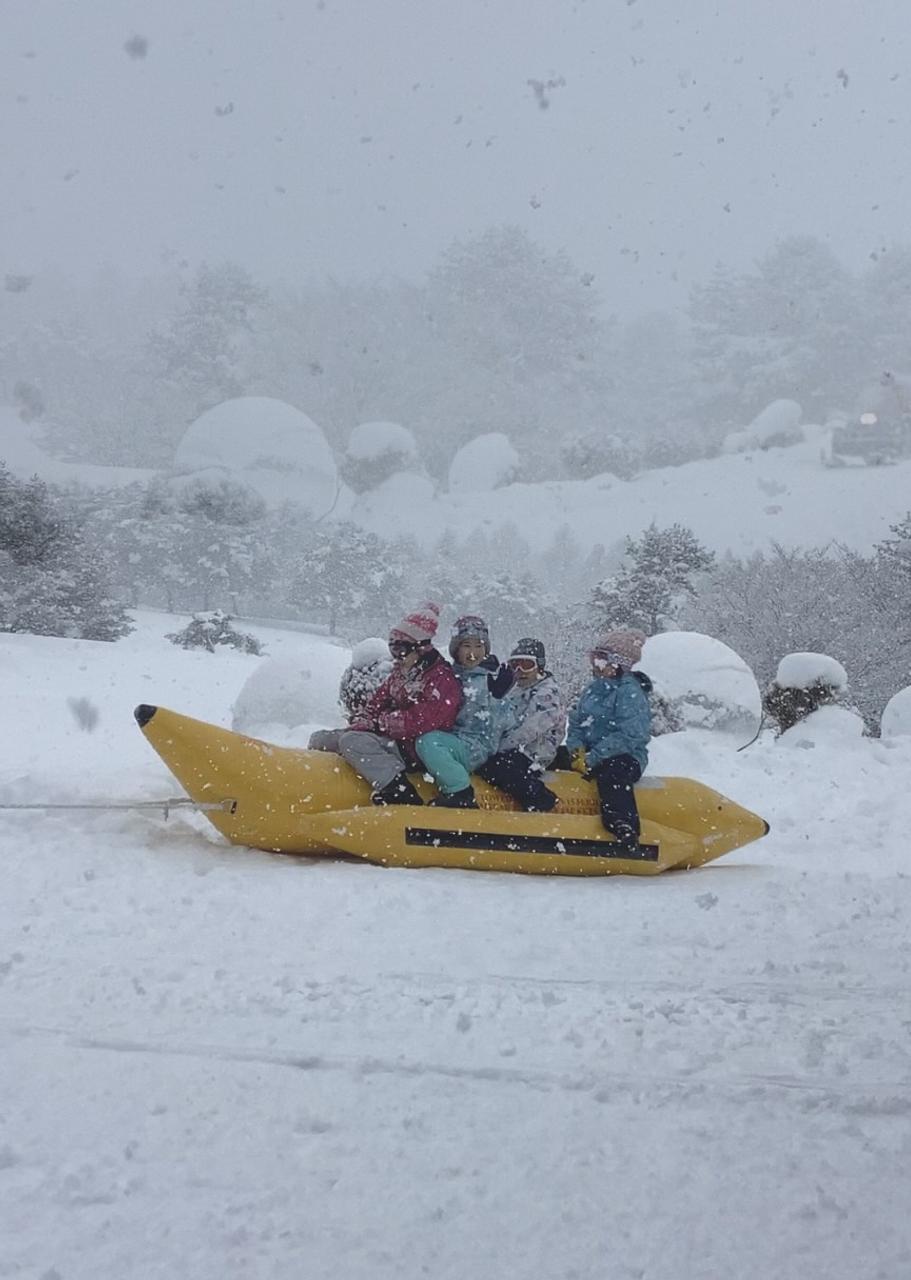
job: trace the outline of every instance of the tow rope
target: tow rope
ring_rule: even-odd
[[[178,797],[159,800],[128,802],[124,803],[59,803],[55,802],[29,803],[0,803],[0,811],[72,810],[123,811],[161,810],[166,821],[172,809],[189,808],[200,812],[221,811],[234,814],[237,807],[237,800],[227,799],[215,802],[198,802],[186,797]]]

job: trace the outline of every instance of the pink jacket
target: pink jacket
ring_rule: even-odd
[[[462,698],[461,685],[453,670],[436,649],[430,649],[407,673],[397,666],[371,697],[351,728],[362,728],[381,733],[398,742],[409,763],[420,767],[414,748],[416,737],[433,730],[452,730]]]

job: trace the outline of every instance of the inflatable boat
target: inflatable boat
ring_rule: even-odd
[[[329,753],[280,747],[162,708],[142,704],[133,713],[147,740],[194,801],[206,805],[205,816],[230,843],[278,853],[353,857],[386,866],[430,866],[576,876],[652,875],[674,868],[696,868],[767,834],[766,821],[698,782],[686,778],[646,776],[635,789],[643,830],[636,855],[622,854],[600,822],[596,788],[575,772],[548,773],[547,784],[560,796],[557,808],[547,815],[522,812],[509,797],[477,778],[473,779],[479,806],[476,811],[416,806],[373,806],[369,786],[339,756]],[[421,774],[410,779],[426,801],[436,792]]]

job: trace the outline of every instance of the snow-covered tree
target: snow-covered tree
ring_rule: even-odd
[[[901,569],[880,556],[866,557],[837,545],[825,548],[790,549],[774,544],[770,553],[757,553],[745,559],[724,556],[681,617],[681,623],[718,637],[744,656],[763,687],[773,679],[782,653],[807,652],[829,654],[852,672],[854,697],[869,724],[877,723],[884,703],[911,677],[911,627]]]
[[[846,703],[848,680],[844,667],[836,660],[825,654],[805,652],[787,654],[779,663],[775,677],[763,694],[763,710],[777,726],[779,733],[783,733],[823,706]]]
[[[37,478],[27,482],[18,481],[0,463],[0,630],[100,640],[115,640],[133,630],[130,619],[112,591],[110,565],[99,548],[90,541],[61,501]]]
[[[302,550],[295,562],[289,590],[290,601],[308,616],[316,614],[325,618],[331,632],[335,633],[340,625],[377,629],[377,625],[388,625],[389,615],[396,616],[400,607],[404,572],[391,544],[347,521],[316,527],[312,542]]]
[[[65,530],[65,521],[46,484],[36,476],[25,483],[14,477],[0,459],[0,552],[4,552],[17,564],[41,564],[46,562],[60,546]]]
[[[625,543],[625,562],[617,573],[597,584],[589,594],[588,613],[597,630],[634,624],[650,634],[663,629],[672,621],[686,600],[695,598],[697,578],[712,568],[715,562],[714,554],[705,548],[690,529],[677,523],[662,530],[653,522],[638,539],[626,538]]]
[[[710,282],[693,289],[690,305],[696,367],[706,386],[706,407],[711,417],[731,423],[750,419],[769,401],[786,396],[823,415],[829,405],[845,403],[870,359],[864,350],[866,325],[859,324],[857,283],[823,243],[811,236],[792,236],[779,241],[759,262],[753,273],[741,275],[720,267]]]
[[[191,284],[183,286],[181,307],[167,329],[152,333],[150,344],[166,378],[172,379],[184,390],[191,408],[191,418],[222,401],[243,395],[250,379],[244,360],[256,310],[266,299],[266,292],[255,283],[247,271],[234,263],[226,262],[216,266],[201,264]]]

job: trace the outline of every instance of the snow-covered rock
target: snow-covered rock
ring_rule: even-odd
[[[390,453],[398,454],[409,461],[418,458],[417,442],[412,432],[400,424],[388,421],[376,421],[359,424],[352,431],[345,451],[349,457],[361,460],[374,459]]]
[[[811,652],[796,652],[782,657],[777,669],[775,681],[781,688],[800,689],[807,689],[814,685],[826,685],[840,692],[846,691],[848,687],[848,678],[844,667],[835,659],[827,655]]]
[[[294,500],[318,515],[329,509],[337,497],[339,482],[337,467],[327,440],[319,426],[303,412],[284,402],[267,397],[242,397],[224,402],[205,412],[188,428],[175,453],[175,464],[178,469],[192,471],[220,468],[233,478],[252,486],[271,504]]]
[[[799,438],[799,427],[802,411],[800,404],[790,399],[779,399],[770,403],[756,416],[747,429],[749,435],[760,445],[777,437]]]
[[[281,732],[303,724],[337,722],[337,684],[325,669],[311,667],[292,657],[267,657],[255,668],[238,693],[232,709],[232,729],[268,739],[282,737]]]
[[[911,685],[901,690],[890,699],[883,711],[881,719],[881,733],[883,737],[911,737]]]
[[[831,704],[820,707],[780,735],[777,741],[779,745],[804,749],[823,747],[847,746],[862,739],[865,729],[862,717],[846,707]]]
[[[488,492],[510,484],[518,473],[520,462],[519,456],[509,439],[504,433],[494,432],[477,437],[459,449],[453,458],[449,469],[448,484],[450,493]]]
[[[781,399],[772,402],[763,409],[747,427],[728,433],[723,443],[723,452],[731,455],[753,449],[762,448],[772,443],[791,444],[803,438],[799,423],[802,416],[802,408],[795,400]]]
[[[653,680],[656,690],[668,703],[672,714],[684,729],[710,729],[735,736],[739,744],[750,739],[758,730],[762,714],[761,695],[755,676],[745,661],[731,648],[715,638],[695,632],[666,632],[649,637],[644,647],[640,666]]]
[[[420,472],[422,468],[417,443],[411,431],[397,423],[386,421],[377,421],[359,424],[351,433],[342,464],[342,473],[347,484],[357,493],[373,492],[393,475]]]

